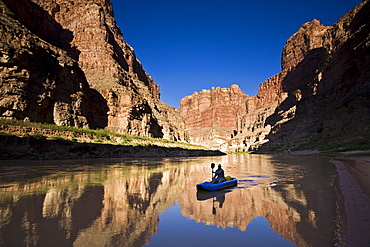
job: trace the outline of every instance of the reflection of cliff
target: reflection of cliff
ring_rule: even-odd
[[[180,198],[180,203],[183,215],[192,218],[197,222],[202,222],[208,225],[215,225],[223,228],[230,227],[236,227],[242,231],[246,230],[249,224],[255,217],[260,216],[267,218],[273,230],[286,239],[291,241],[299,246],[311,246],[314,238],[322,238],[322,236],[330,236],[330,227],[322,213],[329,215],[329,211],[322,211],[322,203],[318,201],[323,200],[327,197],[322,190],[319,191],[321,199],[315,200],[315,195],[310,195],[310,201],[305,194],[315,191],[316,186],[306,181],[302,169],[302,174],[296,174],[298,169],[291,168],[274,164],[264,156],[235,156],[230,155],[222,158],[222,162],[228,164],[227,172],[234,176],[238,174],[239,177],[243,175],[253,177],[253,174],[264,174],[259,182],[264,184],[240,189],[235,189],[231,192],[224,195],[224,198],[215,198],[199,202],[190,190],[183,193],[188,193]],[[280,178],[278,172],[282,170],[285,172],[285,181],[281,181],[276,185],[270,182]],[[325,232],[319,232],[318,224],[324,225]],[[302,184],[296,184],[291,181],[302,179]],[[248,161],[239,159],[239,157],[250,158]],[[238,186],[243,187],[243,180]],[[218,201],[221,199],[225,201],[222,204]],[[194,181],[188,180],[186,182],[190,184]],[[320,214],[320,222],[318,222],[318,214]],[[316,185],[323,188],[323,185]],[[239,167],[245,165],[245,167]]]
[[[300,214],[286,203],[279,193],[272,188],[267,186],[258,186],[244,190],[235,190],[225,195],[225,201],[220,208],[220,203],[211,199],[200,203],[195,203],[195,197],[190,197],[185,199],[193,200],[185,204],[181,202],[183,214],[193,218],[198,222],[203,222],[209,225],[213,224],[224,228],[229,227],[237,227],[244,232],[249,224],[255,217],[260,216],[267,218],[271,225],[271,228],[285,238],[301,246],[308,246],[297,231],[297,224],[301,219]],[[197,205],[196,209],[189,209],[193,205]]]
[[[159,213],[173,205],[181,194],[188,166],[183,166],[179,168],[163,165],[156,168],[139,167],[135,166],[130,168],[125,167],[119,168],[115,167],[101,168],[95,171],[81,171],[67,175],[42,177],[39,181],[27,184],[16,183],[1,190],[7,196],[1,197],[0,206],[1,217],[0,226],[0,245],[11,246],[22,246],[24,242],[29,246],[41,245],[46,246],[54,246],[61,243],[77,246],[89,246],[93,243],[100,246],[143,246],[157,230]],[[93,188],[87,184],[94,184]],[[32,196],[22,197],[27,194]]]
[[[44,177],[32,183],[15,183],[1,190],[0,211],[1,218],[0,227],[1,232],[0,241],[0,246],[53,246],[63,243],[66,245],[71,245],[78,234],[79,230],[89,226],[90,223],[99,215],[102,205],[103,190],[101,186],[92,186],[88,187],[84,185],[91,182],[92,177],[81,174],[76,174],[67,176],[62,175],[55,179],[52,177]]]
[[[237,166],[232,166],[228,169],[228,173],[234,174],[242,172],[247,175],[260,174],[264,174],[263,182],[268,184],[242,189],[234,189],[232,192],[225,194],[225,202],[220,205],[216,198],[198,203],[196,202],[197,198],[191,192],[186,196],[181,197],[180,202],[183,214],[194,219],[198,222],[203,222],[208,225],[216,225],[223,228],[230,227],[236,227],[244,232],[250,223],[256,216],[262,216],[268,219],[271,225],[271,228],[285,238],[301,246],[307,246],[306,242],[303,240],[297,231],[296,225],[301,219],[300,214],[285,201],[281,194],[275,191],[272,187],[268,186],[270,181],[275,177],[274,168],[270,161],[266,159],[261,159],[257,156],[247,163],[243,162],[230,155],[224,158],[223,163],[234,164],[232,163],[251,164],[242,168]],[[298,193],[292,188],[291,194],[298,196]],[[298,199],[304,201],[304,198]],[[194,181],[186,181],[191,183]]]
[[[172,169],[166,166],[156,169],[150,170],[144,167],[129,171],[129,176],[120,176],[121,170],[110,170],[107,174],[107,179],[104,183],[104,191],[103,206],[100,217],[95,220],[90,228],[83,230],[75,242],[75,246],[91,246],[91,243],[99,243],[99,246],[143,246],[157,230],[159,213],[173,205],[183,189],[183,185],[187,167]]]
[[[327,208],[328,192],[323,189],[325,185],[313,181],[318,176],[330,177],[329,173],[318,168],[323,165],[316,161],[319,173],[310,177],[306,175],[305,166],[295,166],[285,160],[277,160],[273,156],[259,155],[230,155],[220,157],[185,159],[163,159],[155,161],[135,160],[127,161],[123,164],[87,166],[75,167],[74,170],[63,171],[26,182],[0,185],[0,246],[48,246],[63,245],[86,246],[141,246],[146,244],[152,235],[158,231],[159,214],[179,202],[183,215],[193,218],[198,222],[223,227],[236,227],[243,231],[256,216],[262,216],[268,219],[273,230],[285,238],[301,246],[320,246],[311,239],[330,236],[331,222],[324,217],[331,218]],[[218,200],[197,201],[195,185],[203,180],[211,177],[211,170],[209,166],[211,162],[222,163],[227,174],[240,178],[239,188],[225,195],[222,208]],[[269,186],[273,181],[279,181],[276,186]],[[304,164],[302,160],[296,160],[300,164]]]

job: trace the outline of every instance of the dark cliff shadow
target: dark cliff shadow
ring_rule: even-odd
[[[106,24],[105,27],[108,33],[108,44],[112,44],[114,52],[114,60],[118,62],[122,69],[128,72],[129,72],[129,66],[126,59],[127,55],[122,48],[117,42],[114,37],[114,35],[111,30]],[[132,62],[133,72],[138,76],[139,80],[143,82],[146,86],[150,87],[150,83],[147,75],[144,71],[141,64],[138,61],[136,57],[134,52],[133,51],[132,58]],[[131,85],[129,86],[133,87],[136,85]],[[121,83],[123,82],[121,79]]]
[[[48,12],[41,7],[35,3],[29,0],[2,0],[14,14],[17,20],[36,35],[42,39],[55,46],[64,50],[68,51],[73,59],[77,60],[81,52],[75,48],[71,46],[71,42],[73,39],[73,33],[69,30],[64,29]],[[58,4],[54,4],[52,11],[56,12],[59,11],[60,6]]]
[[[311,105],[312,100],[319,101],[322,96],[314,95],[315,85],[314,85],[317,81],[317,71],[324,63],[327,57],[327,55],[324,48],[318,48],[310,51],[300,63],[293,70],[289,72],[283,80],[282,85],[283,91],[288,93],[288,97],[276,108],[273,114],[266,118],[265,126],[270,125],[272,128],[270,134],[265,137],[270,141],[261,146],[260,150],[268,149],[272,147],[276,147],[282,144],[290,144],[291,141],[305,135],[305,133],[310,133],[313,129],[305,129],[315,123],[316,125],[321,126],[315,118],[315,113],[317,113],[316,117],[320,116],[317,105]],[[280,125],[278,122],[285,119]],[[302,117],[307,119],[302,121]]]
[[[89,91],[89,109],[87,109],[87,117],[89,124],[90,128],[94,129],[98,129],[98,128],[102,129],[108,126],[108,114],[109,108],[107,102],[107,101],[97,90],[90,88]]]
[[[151,107],[148,102],[145,100],[140,104],[136,105],[131,108],[130,115],[130,120],[132,121],[137,120],[142,121],[144,116],[149,115],[150,117],[149,124],[150,128],[148,132],[155,138],[163,138],[164,134],[163,133],[163,127],[159,125],[158,121],[153,115],[153,111]],[[131,127],[127,128],[130,129]]]
[[[60,118],[67,125],[82,127],[86,124],[83,120],[79,121],[77,116],[85,116],[90,127],[93,128],[105,128],[108,124],[108,109],[107,102],[101,94],[94,89],[90,89],[84,73],[76,62],[66,65],[64,61],[72,61],[67,58],[59,59],[60,54],[56,51],[40,46],[38,39],[34,39],[32,34],[63,50],[66,50],[74,54],[74,59],[78,59],[79,51],[70,46],[73,36],[72,32],[63,28],[49,13],[36,4],[28,0],[13,1],[11,0],[3,0],[13,13],[9,15],[9,19],[16,21],[12,31],[16,33],[16,29],[21,26],[21,30],[27,30],[32,32],[28,38],[27,31],[20,33],[17,38],[23,39],[27,42],[29,51],[15,54],[18,48],[13,41],[3,45],[3,52],[7,53],[12,58],[6,66],[10,67],[17,66],[19,71],[29,71],[29,76],[18,75],[17,81],[16,92],[11,92],[18,96],[20,102],[26,102],[24,109],[8,109],[14,112],[12,116],[22,120],[26,118],[34,122],[39,122],[55,124],[55,117]],[[4,77],[4,81],[10,84],[14,83],[11,77]],[[55,5],[55,11],[58,11],[58,5]],[[1,113],[7,109],[0,109]],[[10,35],[16,35],[10,32]],[[56,107],[59,109],[55,112]],[[23,25],[19,25],[18,21]],[[61,116],[54,116],[58,114]]]
[[[282,88],[284,92],[288,92],[290,94],[299,88],[302,92],[306,92],[308,87],[315,81],[317,75],[317,71],[325,62],[327,55],[324,48],[320,48],[312,49],[307,53],[302,61],[291,71],[286,75],[282,82]]]
[[[38,122],[54,124],[56,119],[63,121],[66,125],[77,126],[87,124],[78,121],[78,116],[85,115],[89,107],[87,99],[88,91],[88,83],[83,72],[78,66],[76,62],[68,66],[64,66],[60,64],[58,53],[54,53],[45,47],[41,47],[39,43],[32,36],[19,38],[29,42],[29,46],[25,52],[14,54],[15,50],[18,51],[19,47],[13,45],[18,41],[10,42],[3,47],[2,51],[13,58],[3,66],[10,67],[17,66],[19,71],[27,71],[27,77],[19,73],[15,75],[16,83],[13,76],[7,76],[3,77],[4,85],[11,85],[11,90],[3,98],[8,98],[11,103],[17,107],[6,109],[12,112],[12,117],[22,120],[27,119],[33,122]],[[65,61],[71,61],[70,58]]]
[[[113,57],[115,61],[117,61],[120,66],[126,71],[130,70],[127,62],[125,58],[125,54],[121,46],[119,45],[118,44],[114,37],[114,35],[108,26],[105,23],[105,27],[107,31],[108,35],[108,43],[111,44],[112,44],[114,52]]]

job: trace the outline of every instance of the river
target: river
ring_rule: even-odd
[[[0,246],[225,246],[331,246],[336,245],[341,234],[339,210],[341,206],[339,193],[336,185],[336,168],[326,158],[320,157],[243,154],[231,154],[226,156],[185,158],[127,159],[107,159],[52,161],[1,161],[0,186]],[[215,194],[196,191],[196,184],[210,179],[212,170],[210,166],[212,162],[222,165],[226,174],[237,178],[239,182],[236,187]]]

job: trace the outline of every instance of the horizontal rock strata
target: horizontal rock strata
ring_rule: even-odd
[[[282,53],[282,72],[273,76],[261,84],[257,95],[252,97],[231,95],[236,98],[217,102],[217,96],[211,91],[203,91],[184,98],[181,102],[179,110],[184,119],[192,140],[199,144],[225,151],[271,150],[304,149],[307,142],[314,142],[319,149],[320,142],[329,142],[335,146],[339,146],[346,141],[346,145],[359,145],[366,140],[366,133],[369,133],[370,117],[370,78],[369,64],[370,50],[370,25],[368,21],[370,5],[369,1],[364,1],[345,15],[332,27],[322,26],[318,20],[306,23],[291,37],[287,41]],[[231,109],[236,113],[233,121],[223,109]],[[221,134],[213,134],[219,132],[220,125],[226,130]],[[220,112],[222,117],[216,118],[214,111]],[[234,100],[239,103],[233,106]]]
[[[2,80],[1,89],[0,115],[4,117],[22,119],[33,121],[94,128],[107,128],[121,133],[186,141],[183,121],[174,108],[163,103],[160,99],[159,87],[144,70],[133,49],[123,38],[115,20],[111,1],[99,0],[21,0],[17,1],[1,0],[1,6],[3,15],[1,32],[3,45],[1,51],[3,55],[3,65],[0,70]]]
[[[180,103],[179,111],[185,122],[187,130],[190,136],[190,142],[198,144],[197,143],[213,148],[218,148],[220,144],[229,139],[233,131],[237,129],[238,122],[247,109],[247,101],[248,97],[237,85],[233,85],[229,88],[222,88],[218,87],[211,90],[204,90],[199,93],[195,93],[182,99]]]

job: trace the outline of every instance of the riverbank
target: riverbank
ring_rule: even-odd
[[[108,144],[90,143],[82,143],[61,139],[52,140],[44,139],[39,139],[32,136],[28,137],[22,137],[6,135],[0,135],[0,160],[48,160],[71,159],[104,158],[146,157],[189,157],[225,155],[226,154],[216,150],[199,149],[174,146],[161,146],[153,144],[131,145]]]
[[[136,157],[186,157],[209,156],[225,155],[225,153],[215,150],[209,150],[204,147],[184,142],[173,141],[159,138],[155,138],[116,133],[105,129],[99,129],[95,130],[86,128],[77,128],[69,126],[59,126],[52,124],[33,123],[16,120],[9,120],[0,118],[0,160],[28,160],[32,159],[45,160],[73,159],[88,158],[113,158]]]
[[[339,236],[341,243],[339,246],[370,246],[370,235],[368,234],[370,231],[370,157],[350,157],[346,158],[333,158],[331,161],[336,167],[338,174],[339,181],[338,181],[343,200],[339,203],[343,204],[344,209],[339,213],[343,215],[343,219],[340,223],[342,230],[345,234],[343,236]]]

